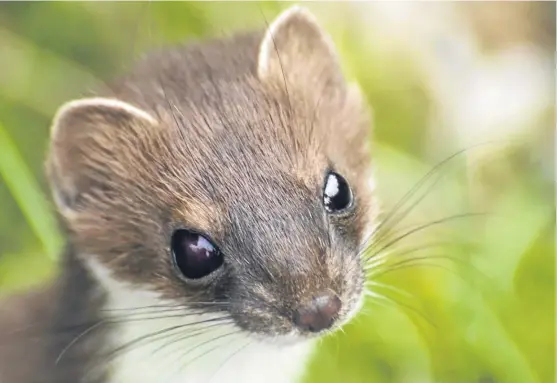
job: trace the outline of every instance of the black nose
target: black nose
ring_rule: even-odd
[[[313,297],[312,300],[298,308],[294,314],[294,323],[301,329],[305,331],[316,332],[329,328],[333,324],[335,319],[341,308],[341,301],[336,295],[328,293],[324,293]]]

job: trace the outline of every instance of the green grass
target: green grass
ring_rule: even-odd
[[[20,209],[34,234],[40,241],[43,249],[47,256],[52,259],[56,258],[61,249],[61,239],[49,204],[42,191],[26,165],[17,147],[0,122],[0,176],[4,181],[17,205]]]
[[[555,379],[554,252],[555,209],[552,186],[538,165],[525,159],[538,150],[535,143],[525,142],[500,157],[471,169],[463,156],[458,156],[443,168],[438,184],[426,183],[421,190],[426,196],[393,230],[401,234],[410,227],[457,214],[489,210],[486,216],[455,219],[420,231],[393,246],[392,262],[404,249],[442,242],[442,247],[425,247],[416,254],[431,257],[419,266],[397,269],[372,280],[406,291],[410,296],[388,287],[374,288],[399,304],[382,299],[369,299],[362,314],[343,331],[324,340],[308,371],[307,382],[339,383],[460,382],[549,383]],[[52,275],[61,243],[41,168],[51,118],[59,104],[85,92],[88,85],[120,71],[133,54],[156,41],[176,41],[191,37],[199,37],[261,24],[261,11],[270,20],[284,4],[241,4],[159,3],[146,10],[142,5],[75,3],[0,4],[0,58],[4,69],[0,76],[0,293],[38,283]],[[438,160],[430,160],[428,148],[421,144],[427,135],[427,114],[431,107],[430,97],[420,84],[423,80],[410,59],[386,62],[380,51],[361,46],[355,30],[339,22],[330,26],[351,76],[359,81],[375,112],[374,129],[378,192],[387,212]],[[404,206],[409,207],[420,198],[418,192]],[[530,130],[537,133],[546,127],[533,124]],[[477,180],[470,185],[471,170]]]

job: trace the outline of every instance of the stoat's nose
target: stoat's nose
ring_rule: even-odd
[[[298,327],[304,331],[319,332],[332,326],[341,308],[341,300],[335,295],[331,293],[323,293],[313,297],[310,301],[302,305],[295,311],[293,321]]]

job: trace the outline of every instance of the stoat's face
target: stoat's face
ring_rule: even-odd
[[[253,52],[242,75],[220,77],[209,85],[201,74],[196,97],[184,97],[179,88],[197,86],[187,80],[188,62],[183,62],[184,75],[173,73],[176,82],[163,88],[156,73],[141,90],[152,100],[161,97],[156,106],[110,99],[91,99],[71,102],[61,109],[55,121],[48,167],[56,199],[69,231],[70,240],[85,258],[90,257],[112,272],[112,277],[158,293],[164,298],[198,311],[228,315],[241,330],[265,336],[293,335],[308,336],[337,328],[356,312],[362,296],[363,274],[359,251],[374,214],[368,182],[368,119],[365,106],[356,88],[345,83],[332,45],[310,16],[298,9],[287,11],[275,21],[262,39],[246,38],[237,40],[238,44],[253,44],[243,51]],[[208,54],[207,71],[213,65]],[[169,60],[165,72],[173,65]]]

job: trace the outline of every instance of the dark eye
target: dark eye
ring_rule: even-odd
[[[327,212],[334,213],[340,212],[348,208],[352,205],[352,200],[353,198],[351,190],[346,180],[338,174],[334,172],[329,172],[326,179],[325,186],[323,190],[323,202]]]
[[[223,263],[223,256],[217,247],[211,243],[208,239],[201,235],[191,231],[182,229],[174,231],[171,241],[171,248],[176,265],[185,278],[190,279],[200,279],[210,274],[219,268]]]

